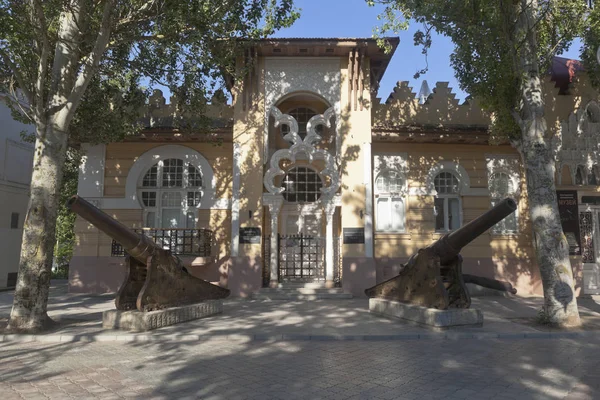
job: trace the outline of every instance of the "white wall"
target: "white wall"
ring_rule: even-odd
[[[16,272],[18,268],[23,223],[27,209],[33,157],[33,145],[22,141],[19,133],[25,130],[33,132],[33,126],[22,124],[13,120],[9,109],[4,102],[4,99],[0,93],[0,253],[2,257],[0,261],[0,288],[7,286],[7,273]],[[18,213],[18,229],[11,228],[11,219],[12,213]]]

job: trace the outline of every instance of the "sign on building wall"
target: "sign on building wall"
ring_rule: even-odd
[[[365,233],[364,228],[343,228],[343,244],[365,244]]]
[[[581,255],[579,217],[577,191],[567,190],[561,190],[557,192],[558,205],[562,228],[569,244],[569,255]]]
[[[239,229],[239,244],[261,244],[261,228],[257,227],[244,227]]]

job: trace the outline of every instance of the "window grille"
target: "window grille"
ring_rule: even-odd
[[[305,203],[315,202],[320,198],[323,185],[322,179],[316,171],[306,167],[296,167],[289,170],[285,176],[283,182],[284,191],[283,194],[284,199],[290,202]]]
[[[307,136],[307,124],[310,119],[317,114],[316,112],[311,109],[304,107],[300,107],[291,110],[286,113],[295,118],[298,124],[298,132],[299,136],[303,139]],[[282,125],[281,131],[283,136],[287,135],[290,131],[288,125]],[[323,129],[322,125],[318,125],[315,129],[317,133],[321,134]]]

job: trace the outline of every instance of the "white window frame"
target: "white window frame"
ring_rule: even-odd
[[[375,212],[375,232],[396,233],[407,233],[407,220],[406,216],[407,212],[407,179],[406,174],[394,169],[382,169],[377,175],[374,182]],[[389,202],[388,207],[389,208],[388,217],[391,217],[392,213],[392,198],[400,198],[402,202],[402,223],[403,229],[392,229],[391,224],[389,228],[380,228],[380,217],[379,213],[378,200],[383,198],[387,198]],[[396,192],[388,191],[380,192],[377,183],[380,177],[389,174],[395,174],[402,180],[403,184],[401,190]]]
[[[518,200],[519,186],[519,182],[517,177],[509,171],[502,169],[497,169],[489,174],[489,185],[491,206],[493,206],[507,197]],[[498,174],[503,174],[507,176],[509,181],[512,185],[512,190],[509,189],[508,193],[501,193],[493,191],[494,185],[494,176]],[[515,221],[515,230],[507,229],[500,229],[499,224],[506,226],[504,224],[499,223],[493,226],[490,232],[494,235],[500,236],[505,235],[514,235],[519,233],[519,220],[518,209],[514,211]],[[506,220],[500,221],[505,222]]]
[[[181,158],[175,157],[168,158],[160,159],[149,167],[140,175],[138,183],[138,197],[143,210],[143,219],[142,224],[146,228],[149,213],[155,213],[153,228],[160,229],[168,229],[172,227],[162,226],[163,209],[179,209],[178,228],[187,229],[195,229],[198,219],[196,209],[200,203],[204,195],[206,182],[201,170],[194,164]],[[163,187],[163,171],[164,161],[168,159],[174,159],[182,161],[183,165],[182,176],[182,187]],[[181,206],[162,206],[162,195],[169,192],[179,192],[181,196]],[[189,166],[194,167],[200,175],[202,180],[202,186],[198,187],[190,187],[189,182]],[[151,187],[143,186],[143,180],[146,175],[154,166],[157,166],[156,185]],[[156,193],[155,206],[145,206],[143,198],[142,192],[152,192]],[[200,194],[200,201],[197,206],[188,206],[187,197],[189,192],[195,192]],[[194,223],[192,227],[187,226],[189,212],[193,212]]]
[[[458,217],[459,219],[458,226],[459,228],[463,226],[463,208],[461,194],[461,189],[462,184],[460,176],[452,171],[446,170],[441,170],[434,175],[432,180],[434,187],[434,228],[437,233],[447,233],[452,231],[449,226],[449,199],[454,198],[458,200],[459,213]],[[435,180],[441,173],[446,173],[450,174],[456,178],[458,183],[456,193],[438,193],[435,187]],[[439,229],[435,226],[437,222],[437,212],[435,208],[435,199],[440,198],[444,200],[443,204],[444,210],[444,229]]]

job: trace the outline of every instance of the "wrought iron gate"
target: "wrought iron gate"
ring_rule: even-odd
[[[279,263],[279,282],[289,281],[302,282],[325,281],[325,250],[326,238],[299,234],[297,235],[278,235]]]
[[[278,235],[277,239],[278,243],[277,251],[278,263],[278,281],[296,282],[325,281],[325,249],[326,239],[322,237],[316,237],[304,235],[288,235],[286,236]],[[341,287],[342,277],[341,237],[333,237],[334,283],[335,287]],[[271,254],[271,237],[266,235],[263,239],[263,259],[262,282],[263,287],[268,287],[270,282]]]

